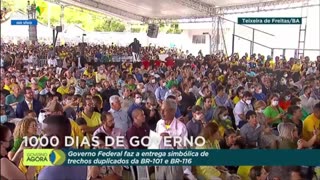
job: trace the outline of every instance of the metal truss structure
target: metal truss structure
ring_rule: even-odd
[[[170,23],[170,22],[189,23],[208,23],[212,22],[211,17],[214,16],[220,16],[236,14],[253,13],[282,10],[292,9],[305,8],[317,6],[320,6],[320,2],[316,3],[310,3],[306,5],[306,4],[303,3],[309,0],[283,0],[281,1],[275,1],[258,3],[245,5],[241,5],[224,7],[216,7],[211,10],[211,16],[206,15],[202,16],[181,17],[176,17],[157,19],[153,19],[153,21],[164,21]],[[190,1],[188,0],[181,0],[184,1]]]
[[[212,4],[205,3],[200,0],[173,0],[177,3],[191,9],[195,10],[199,12],[198,14],[190,15],[186,15],[172,16],[160,18],[148,17],[137,14],[133,12],[129,12],[119,8],[114,7],[105,3],[98,2],[97,0],[47,0],[45,1],[56,3],[58,4],[61,3],[68,5],[78,6],[79,7],[92,10],[103,13],[108,13],[125,19],[129,19],[139,21],[145,23],[155,22],[160,21],[165,21],[169,22],[172,21],[189,20],[196,19],[211,18],[214,16],[220,16],[234,14],[251,13],[255,12],[272,11],[279,10],[301,8],[305,6],[301,2],[304,2],[308,0],[278,0],[263,2],[256,3],[252,4],[238,5],[218,7]],[[307,5],[307,7],[315,6],[319,6],[319,2]]]
[[[180,4],[195,10],[206,14],[207,15],[212,16],[213,14],[212,15],[214,7],[215,6],[209,5],[211,4],[204,3],[198,0],[199,1],[195,0],[173,0],[176,2]]]
[[[81,7],[85,6],[85,9],[88,9],[100,12],[110,13],[116,16],[118,16],[130,19],[135,20],[142,22],[147,22],[150,18],[138,15],[137,14],[122,10],[122,9],[117,8],[107,5],[103,3],[98,2],[94,0],[47,0],[47,1],[55,3],[62,3],[67,5],[71,5]]]

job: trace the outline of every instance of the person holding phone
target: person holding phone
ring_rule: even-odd
[[[306,118],[303,123],[303,129],[302,136],[304,140],[307,140],[314,136],[313,132],[316,130],[319,131],[320,129],[320,102],[316,104],[313,109],[313,113]],[[320,135],[317,136],[317,137],[315,146],[320,147]]]
[[[285,117],[285,111],[280,107],[279,106],[279,96],[276,94],[274,94],[270,96],[269,101],[269,106],[266,107],[263,112],[265,116],[267,119],[267,123],[273,127],[277,127],[280,122],[282,122],[282,118]]]

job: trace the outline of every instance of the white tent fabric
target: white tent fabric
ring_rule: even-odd
[[[88,9],[107,14],[116,16],[122,18],[126,20],[132,20],[145,21],[159,19],[185,19],[205,17],[211,17],[215,14],[214,12],[240,8],[247,8],[244,6],[250,5],[256,7],[256,8],[266,6],[273,6],[277,4],[286,4],[302,2],[307,0],[106,0],[59,0],[62,2],[69,5],[77,6]]]
[[[27,15],[19,11],[12,13],[10,19],[3,23],[1,23],[1,37],[23,38],[25,38],[29,37],[29,26],[19,25],[11,25],[11,20],[28,20]],[[52,37],[52,29],[38,22],[37,28],[37,32],[38,38],[45,38]]]

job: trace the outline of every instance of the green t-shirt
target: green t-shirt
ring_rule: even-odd
[[[310,114],[303,108],[302,109],[302,121],[304,121]]]
[[[268,118],[272,118],[272,119],[279,115],[279,114],[284,113],[284,110],[283,109],[279,107],[276,109],[272,108],[274,107],[269,106],[265,108],[264,112],[263,112],[266,117]],[[277,119],[271,123],[273,124],[271,125],[277,125],[283,120],[281,119]]]
[[[14,139],[14,145],[11,151],[13,152],[17,152],[20,147],[22,142],[23,142],[23,138],[16,138],[18,139]]]
[[[167,82],[166,86],[168,89],[172,89],[170,88],[174,85],[178,85],[179,84],[177,80],[171,80]]]
[[[38,82],[38,86],[42,88],[43,90],[46,86],[46,82],[48,81],[48,78],[45,76],[44,76],[40,78]]]
[[[20,94],[17,98],[12,94],[10,95],[8,95],[5,99],[5,104],[9,105],[16,102],[22,102],[24,99],[24,95]]]
[[[130,85],[127,85],[128,89],[132,91],[134,91],[136,89],[136,85],[134,84]]]

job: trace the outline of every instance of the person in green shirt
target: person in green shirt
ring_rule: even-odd
[[[6,96],[5,100],[5,104],[8,105],[14,106],[18,104],[18,103],[23,101],[24,100],[24,96],[25,95],[21,94],[21,90],[19,86],[20,85],[14,85],[13,88],[13,94],[9,94],[11,95]]]
[[[46,83],[48,80],[49,79],[46,75],[46,73],[43,73],[42,77],[41,74],[38,80],[38,86],[42,89],[44,89],[46,87]]]
[[[36,120],[33,118],[28,116],[26,117],[20,121],[18,123],[15,129],[13,134],[14,138],[14,145],[12,149],[8,154],[9,159],[10,158],[13,158],[15,154],[21,145],[21,144],[23,141],[23,137],[25,136],[30,137],[36,135],[37,133],[38,128]]]
[[[126,87],[130,90],[132,91],[136,90],[135,80],[133,76],[132,75],[128,75],[127,80],[127,82]]]
[[[296,97],[292,98],[291,102],[291,106],[297,106],[301,108],[302,114],[301,120],[304,121],[310,114],[306,111],[307,110],[303,108],[301,104],[301,99]]]
[[[171,78],[170,77],[168,82],[167,80],[166,86],[168,89],[172,89],[170,88],[175,85],[178,86],[179,85],[178,81]]]
[[[270,105],[268,107],[267,106],[263,112],[267,119],[267,123],[271,125],[273,126],[271,127],[277,127],[278,124],[282,122],[282,118],[285,116],[285,112],[279,105],[279,98],[277,94],[274,94],[270,96]]]

